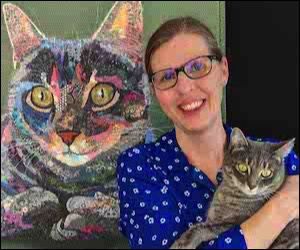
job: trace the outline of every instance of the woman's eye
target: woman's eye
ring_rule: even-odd
[[[46,109],[50,107],[54,104],[54,99],[52,94],[50,91],[43,87],[36,87],[32,90],[31,95],[31,102],[37,107],[42,109]]]
[[[198,71],[202,69],[203,65],[199,63],[197,63],[192,66],[192,71]]]
[[[174,77],[172,73],[168,73],[164,75],[163,80],[166,81],[172,80]]]
[[[94,104],[98,106],[104,106],[110,103],[113,99],[115,95],[115,89],[110,84],[102,83],[97,85],[92,89],[91,94],[91,98]]]
[[[270,178],[272,175],[272,171],[268,169],[264,169],[261,174],[262,177],[265,178]]]

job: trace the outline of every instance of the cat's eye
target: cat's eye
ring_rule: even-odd
[[[104,83],[100,83],[93,88],[91,92],[91,98],[94,104],[98,106],[104,106],[108,104],[114,99],[115,93],[116,92],[113,86],[109,84]]]
[[[268,169],[265,169],[261,172],[261,176],[264,178],[268,178],[272,177],[273,172],[272,171]]]
[[[47,109],[51,107],[54,103],[54,99],[52,93],[47,89],[41,86],[40,86],[32,89],[31,94],[31,100],[32,104],[41,109]]]
[[[243,174],[244,174],[248,172],[248,166],[245,164],[243,163],[241,163],[237,165],[237,170]]]

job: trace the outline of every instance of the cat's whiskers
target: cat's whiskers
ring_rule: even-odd
[[[32,156],[32,159],[35,155],[35,153],[31,154],[28,154],[25,159],[21,159],[18,164],[14,165],[13,164],[13,168],[10,168],[10,171],[18,176],[23,180],[32,184],[35,184],[36,182],[37,181],[32,179],[28,176],[27,172],[28,173],[27,171],[29,171],[34,175],[36,175],[36,172],[33,172],[29,170],[27,164],[26,165],[26,160],[30,159]],[[23,172],[19,171],[17,167],[18,167],[20,163],[24,163],[25,171]],[[29,157],[27,156],[29,155]]]
[[[21,143],[21,145],[20,144],[16,144],[16,146],[27,146],[34,145],[34,144],[39,145],[35,142],[30,142],[28,143]],[[9,149],[10,151],[10,146],[9,148],[10,144],[9,146],[5,146],[1,145],[1,154],[8,151]],[[3,148],[5,149],[2,149]]]
[[[30,158],[33,154],[35,157],[35,153],[27,153],[29,154],[25,155],[25,157],[20,160],[14,167],[17,168],[18,167],[20,163],[25,163],[27,166],[26,162],[29,158],[30,160]]]
[[[277,192],[269,193],[263,193],[263,192],[259,195],[262,195],[260,196],[266,199],[266,200],[270,200],[276,193]],[[268,187],[271,188],[273,187]]]
[[[42,26],[40,20],[37,15],[33,8],[29,7],[27,7],[29,10],[35,17],[38,23],[38,27],[41,28],[42,28]]]
[[[27,175],[28,170],[29,171],[34,174],[37,174],[37,171],[30,167],[31,160],[35,157],[36,157],[36,154],[35,153],[31,153],[27,155],[29,155],[29,157],[25,158],[24,163],[26,169],[25,170],[24,174]]]
[[[96,2],[97,6],[97,10],[96,21],[96,27],[98,27],[99,15],[99,13],[100,1],[98,1]]]
[[[79,34],[75,27],[74,23],[73,22],[72,29],[72,37],[73,35],[73,30],[75,32],[76,38],[77,40],[81,39],[79,38]]]

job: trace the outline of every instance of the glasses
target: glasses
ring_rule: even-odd
[[[184,65],[180,67],[172,69],[172,68],[168,69],[164,69],[154,73],[150,77],[151,81],[155,87],[160,90],[165,90],[169,89],[173,87],[177,84],[179,72],[184,72],[187,77],[191,79],[198,79],[207,76],[211,72],[212,66],[212,61],[214,60],[221,61],[221,57],[214,55],[204,55],[206,56],[201,56],[191,60]]]

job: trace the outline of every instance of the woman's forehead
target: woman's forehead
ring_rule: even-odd
[[[151,64],[153,72],[161,69],[178,67],[190,60],[196,57],[203,55],[207,55],[209,51],[206,40],[201,35],[195,34],[179,34],[172,39],[168,42],[164,44],[156,50],[152,56],[151,60]]]

